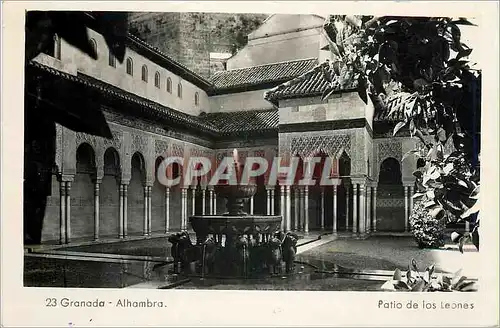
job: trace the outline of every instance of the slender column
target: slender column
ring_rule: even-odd
[[[192,186],[191,191],[192,204],[191,215],[195,215],[196,203],[195,204],[196,196],[196,185],[194,186]]]
[[[405,232],[409,231],[408,230],[408,186],[404,186],[404,190],[405,208]]]
[[[181,230],[185,230],[187,225],[186,223],[187,213],[187,192],[186,188],[182,188],[181,191]]]
[[[324,230],[325,226],[325,194],[324,187],[321,187],[321,192],[320,197],[321,205],[320,222],[321,230]]]
[[[282,217],[281,224],[281,230],[284,231],[285,229],[286,212],[285,195],[285,186],[280,186],[280,213]]]
[[[215,216],[217,209],[217,196],[214,190],[212,190],[213,200],[213,213]]]
[[[123,193],[124,185],[121,183],[120,182],[119,189],[119,237],[120,239],[124,237],[124,210],[125,212],[124,203],[124,191]]]
[[[373,189],[373,211],[372,222],[372,226],[373,232],[376,232],[377,219],[376,215],[377,205],[377,186],[374,186]]]
[[[294,190],[294,199],[295,203],[294,210],[294,230],[299,230],[299,224],[300,216],[299,218],[300,212],[299,213],[300,195],[300,189],[297,187],[295,187]]]
[[[309,191],[308,186],[305,186],[304,189],[304,208],[305,212],[304,219],[304,232],[307,233],[309,232]]]
[[[305,188],[304,186],[299,188],[300,205],[299,226],[299,230],[304,231],[305,227],[305,217],[306,213],[305,202]]]
[[[165,233],[168,233],[170,229],[170,189],[171,188],[167,187],[165,189]]]
[[[99,240],[99,200],[100,182],[96,181],[94,185],[94,239],[95,241]]]
[[[290,186],[286,186],[285,188],[286,196],[286,225],[285,227],[286,231],[290,231],[292,230],[291,217],[291,190]]]
[[[66,236],[66,181],[60,181],[60,234],[60,244],[64,244],[67,243]]]
[[[210,186],[209,188],[209,212],[212,216],[213,215],[215,214],[214,209],[214,191]]]
[[[372,192],[372,188],[373,187],[369,186],[367,188],[367,230],[368,232],[372,231],[372,202],[371,198]]]
[[[409,211],[410,209],[410,215],[412,212],[414,204],[413,199],[414,191],[414,187],[412,184],[410,187],[410,193],[409,198],[410,206]]]
[[[203,186],[201,189],[202,203],[202,213],[200,214],[205,215],[206,209],[206,190]]]
[[[366,203],[365,194],[365,185],[360,183],[359,188],[359,231],[362,236],[366,233],[366,218],[365,207]]]
[[[275,210],[276,212],[275,205],[275,189],[271,189],[271,215],[275,215]]]
[[[148,187],[146,186],[144,186],[144,206],[143,225],[143,234],[145,237],[148,233]]]
[[[333,225],[332,229],[333,234],[336,234],[337,232],[337,185],[333,185]]]
[[[346,183],[345,185],[346,197],[346,201],[345,220],[345,230],[348,231],[349,231],[349,225],[350,203],[349,199],[350,197],[350,184]]]
[[[251,196],[250,201],[250,214],[253,215],[254,213],[254,196]]]
[[[123,234],[124,238],[126,238],[128,234],[128,186],[129,185],[125,184],[123,186]]]
[[[353,219],[353,223],[352,232],[355,234],[357,234],[358,230],[358,209],[357,205],[358,191],[358,186],[360,186],[356,183],[354,184],[353,185],[353,214],[352,212]]]
[[[267,197],[267,210],[266,214],[269,215],[271,215],[271,191],[270,189],[266,189]]]
[[[71,182],[67,180],[66,185],[66,195],[65,193],[66,199],[66,208],[65,206],[66,212],[65,218],[66,232],[66,243],[70,243],[71,239],[71,188]]]
[[[150,186],[148,186],[148,235],[151,235],[152,231],[152,187]]]

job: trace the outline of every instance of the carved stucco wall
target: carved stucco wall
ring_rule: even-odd
[[[408,184],[413,183],[414,179],[413,172],[415,171],[417,159],[416,156],[411,155],[402,160],[403,156],[409,151],[415,149],[417,144],[414,139],[407,137],[394,137],[390,138],[385,138],[375,139],[373,142],[373,155],[374,159],[373,168],[373,177],[377,182],[380,170],[380,166],[383,161],[388,158],[394,158],[400,163],[403,183]]]
[[[286,158],[297,155],[303,158],[313,156],[322,151],[332,158],[339,158],[344,150],[351,159],[351,175],[361,175],[366,174],[366,144],[365,129],[351,129],[347,130],[321,131],[282,133],[279,136],[279,154]]]

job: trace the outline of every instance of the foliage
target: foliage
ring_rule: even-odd
[[[426,161],[426,166],[414,173],[417,179],[417,198],[426,195],[433,204],[427,207],[434,216],[445,210],[449,221],[469,220],[473,225],[472,238],[478,248],[478,234],[479,220],[474,216],[479,210],[479,172],[477,165],[479,160],[473,138],[478,122],[472,99],[476,96],[474,85],[480,80],[471,68],[467,59],[473,50],[461,42],[460,25],[474,25],[464,18],[454,19],[446,17],[406,17],[330,16],[323,27],[330,40],[329,48],[335,58],[329,65],[332,69],[325,69],[324,77],[332,86],[322,94],[325,99],[340,85],[344,85],[353,80],[357,82],[359,96],[366,103],[371,100],[376,110],[387,107],[393,102],[398,103],[390,108],[389,117],[394,113],[403,113],[403,119],[394,128],[394,136],[403,128],[408,129],[412,137],[417,138],[422,147],[409,152],[404,158],[413,153]],[[446,155],[444,150],[447,143],[453,143],[454,152]]]
[[[403,273],[398,269],[396,269],[391,280],[389,280],[381,286],[381,290],[421,292],[447,292],[458,291],[462,292],[471,291],[477,291],[476,285],[475,281],[467,279],[467,277],[461,275],[461,270],[458,271],[451,276],[443,274],[434,274],[435,265],[428,266],[424,272],[419,272],[419,270],[415,260],[412,259],[407,271]]]
[[[416,241],[420,248],[435,248],[442,247],[444,244],[445,219],[442,211],[429,211],[427,207],[435,205],[434,200],[430,200],[425,196],[414,204],[414,207],[412,213],[409,219],[411,230]]]

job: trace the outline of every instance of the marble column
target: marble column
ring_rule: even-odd
[[[366,200],[365,196],[366,190],[365,191],[366,186],[363,184],[359,184],[359,231],[362,236],[366,233],[366,210],[365,212],[366,204]]]
[[[304,209],[305,213],[304,218],[304,232],[307,233],[309,232],[309,188],[308,186],[304,186]]]
[[[337,185],[333,185],[332,188],[333,186],[333,221],[332,230],[333,234],[336,234],[337,232],[337,209]]]
[[[372,192],[372,188],[371,186],[367,186],[367,221],[366,219],[367,225],[367,232],[371,232],[372,230],[372,202],[371,198]]]
[[[300,224],[299,226],[300,220],[300,206],[300,190],[297,186],[295,187],[294,188],[294,230],[297,231],[300,229]]]
[[[214,202],[214,192],[213,187],[209,187],[209,211],[210,215],[214,215],[215,214],[214,207],[215,209]]]
[[[286,186],[285,188],[286,198],[285,202],[286,206],[286,222],[285,231],[290,231],[292,230],[291,215],[291,190],[290,186]]]
[[[254,196],[251,196],[249,201],[250,203],[250,214],[253,215],[254,213]]]
[[[99,211],[100,203],[99,199],[100,185],[100,181],[95,181],[94,186],[94,239],[95,241],[99,240]]]
[[[414,191],[414,186],[412,185],[410,185],[410,191],[409,198],[410,206],[409,204],[410,216],[411,214],[413,209],[414,203],[413,199]]]
[[[152,233],[152,186],[148,186],[148,235],[151,235]]]
[[[271,215],[271,190],[267,188],[266,187],[267,198],[266,196],[267,202],[266,206],[267,204],[266,210],[267,210],[266,214],[269,215]]]
[[[321,230],[324,230],[325,226],[325,194],[324,187],[321,187],[320,196],[320,203],[321,208],[320,217],[320,224]]]
[[[59,211],[60,219],[60,235],[59,240],[60,244],[65,244],[67,243],[66,234],[67,236],[66,229],[66,181],[60,181],[60,213]]]
[[[169,232],[170,228],[170,189],[169,187],[165,187],[165,234]]]
[[[271,215],[275,215],[276,211],[275,206],[275,189],[271,189]]]
[[[201,189],[201,194],[202,200],[201,198],[202,204],[202,210],[201,215],[205,215],[206,209],[206,190],[203,186]]]
[[[286,213],[285,194],[285,186],[280,186],[280,213],[282,217],[281,224],[281,230],[284,231],[285,229]]]
[[[143,235],[146,236],[148,235],[148,202],[148,186],[144,186],[144,206],[143,225]]]
[[[408,230],[408,186],[404,186],[404,191],[405,209],[405,232],[409,231]]]
[[[372,222],[372,226],[373,232],[376,232],[377,218],[376,214],[377,206],[377,186],[374,186],[373,189],[373,209]]]
[[[352,230],[353,234],[357,234],[358,232],[358,208],[357,204],[358,196],[358,186],[360,186],[356,183],[354,183],[353,186],[353,209],[352,213],[353,219],[353,223]]]
[[[124,236],[124,191],[123,193],[124,186],[121,182],[119,186],[119,237],[121,240]]]
[[[348,231],[349,231],[349,223],[350,205],[350,200],[349,202],[350,196],[350,184],[346,183],[345,186],[345,199],[346,203],[345,218],[345,230]]]
[[[128,234],[128,184],[124,184],[123,187],[123,234],[124,238],[126,238]]]
[[[65,202],[66,206],[65,208],[66,212],[65,214],[66,234],[66,243],[70,243],[71,241],[71,181],[67,181],[66,184],[66,190],[65,195],[66,199]]]
[[[185,188],[181,188],[181,230],[186,230],[187,222],[186,223],[187,217],[187,189]]]
[[[192,203],[191,210],[191,215],[195,215],[196,209],[196,185],[194,185],[193,187],[192,185],[191,192]]]

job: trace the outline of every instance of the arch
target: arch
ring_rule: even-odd
[[[129,235],[139,235],[143,234],[144,223],[145,191],[145,163],[144,156],[138,151],[131,156],[131,177],[128,189],[128,206],[127,211],[128,215],[127,222],[127,231]]]
[[[199,104],[199,93],[197,92],[195,92],[194,100],[195,102],[195,106],[198,106]]]
[[[112,52],[111,49],[109,49],[108,54],[108,65],[111,67],[116,68],[116,58]]]
[[[89,39],[90,45],[96,55],[98,52],[97,43],[95,39],[91,38],[90,41]]]
[[[104,175],[103,175],[100,189],[100,213],[99,228],[101,237],[115,237],[119,235],[119,204],[120,202],[119,197],[120,179],[121,175],[120,168],[120,158],[117,150],[113,147],[108,147],[104,153],[103,159],[104,165]]]
[[[96,168],[95,151],[91,145],[83,141],[77,148],[76,153],[76,169],[77,173],[81,173],[94,174],[96,173]]]
[[[380,164],[379,169],[377,199],[377,231],[404,231],[405,227],[405,214],[404,191],[402,181],[401,165],[399,161],[393,157],[386,157]]]
[[[379,184],[384,184],[391,185],[402,184],[402,179],[401,166],[398,160],[392,157],[388,157],[381,162],[379,172]]]
[[[180,98],[182,98],[182,84],[179,82],[177,86],[177,96]]]
[[[159,72],[157,71],[155,74],[155,87],[160,88],[161,82],[161,77]]]
[[[142,81],[146,82],[147,84],[148,80],[148,70],[146,65],[144,64],[141,69],[141,77]]]
[[[132,76],[133,76],[133,62],[132,58],[128,57],[126,60],[126,73]]]
[[[158,156],[155,161],[154,172],[155,179],[153,183],[151,195],[151,204],[152,208],[151,210],[152,214],[151,215],[151,228],[152,232],[157,232],[164,231],[165,225],[165,215],[166,211],[165,196],[165,186],[161,184],[158,178],[156,178],[158,174],[158,169],[164,158],[163,156]]]
[[[168,77],[167,80],[166,86],[167,92],[172,93],[172,81],[170,77]]]
[[[84,142],[77,147],[76,154],[76,172],[71,189],[71,206],[73,210],[71,216],[72,238],[78,240],[92,240],[94,233],[94,184],[96,175],[95,152],[90,144]]]

